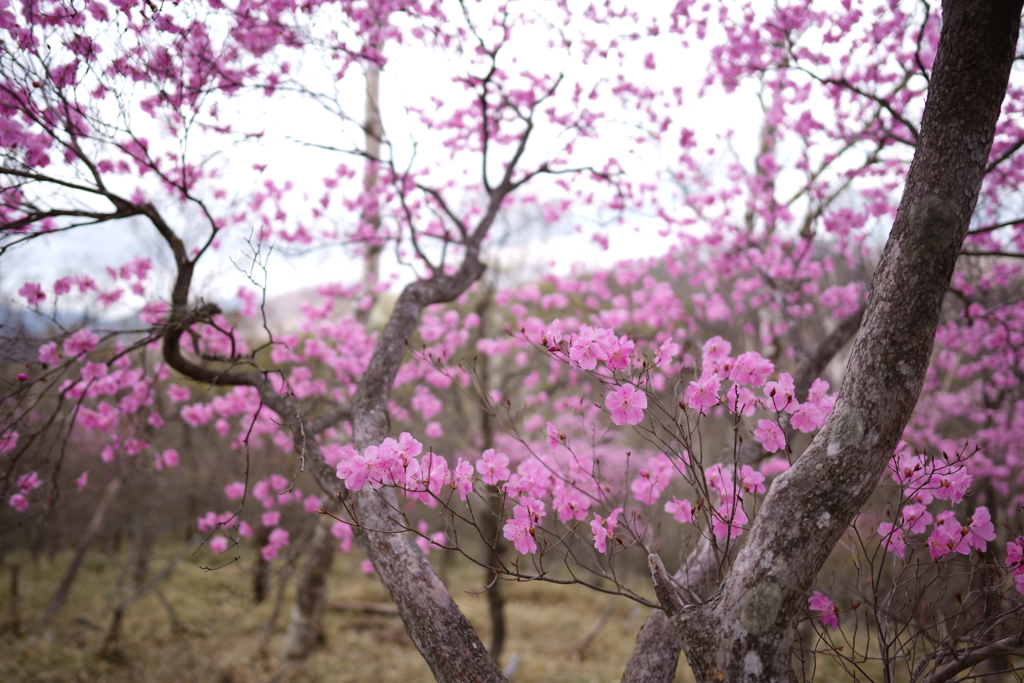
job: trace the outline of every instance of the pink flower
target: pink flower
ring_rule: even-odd
[[[33,490],[40,487],[42,483],[36,471],[33,471],[20,476],[15,483],[21,494],[27,494]]]
[[[714,363],[723,360],[728,357],[732,349],[731,343],[725,340],[720,336],[714,336],[706,341],[702,348],[703,360],[703,364]]]
[[[1014,575],[1016,587],[1020,593],[1024,594],[1024,536],[1018,536],[1015,540],[1007,543],[1007,569],[1011,571]]]
[[[766,409],[776,412],[780,412],[784,410],[791,413],[795,411],[798,405],[795,399],[795,388],[793,380],[789,373],[781,373],[778,381],[767,382],[764,387],[764,394],[768,400],[766,404]]]
[[[88,291],[97,291],[97,286],[93,278],[87,275],[77,276],[74,281],[78,288],[80,293],[84,293]]]
[[[217,515],[214,511],[209,511],[202,517],[197,517],[197,528],[201,533],[205,533],[214,529],[218,525]]]
[[[728,378],[738,385],[751,385],[757,387],[763,386],[767,378],[774,370],[774,365],[770,360],[763,358],[758,352],[746,352],[737,357]]]
[[[268,527],[276,527],[280,521],[280,512],[276,511],[263,512],[261,516],[261,525]]]
[[[739,537],[743,532],[743,527],[749,520],[742,505],[742,499],[725,500],[714,512],[712,518],[712,531],[716,538],[724,538],[727,534],[730,539]]]
[[[735,414],[740,414],[749,417],[754,415],[759,404],[753,392],[746,388],[734,384],[725,393],[725,401],[729,411]]]
[[[185,406],[181,409],[180,414],[182,418],[189,426],[196,427],[209,423],[214,417],[214,410],[209,404],[203,403],[194,403]]]
[[[471,464],[460,457],[457,462],[457,465],[453,472],[452,481],[452,487],[457,489],[461,500],[465,501],[473,489],[473,468]]]
[[[692,521],[693,517],[693,508],[691,503],[687,500],[679,500],[673,495],[673,500],[666,503],[664,507],[665,512],[672,514],[674,519],[680,523],[687,523]]]
[[[238,481],[229,484],[224,487],[224,494],[231,500],[236,500],[241,498],[245,493],[245,483]]]
[[[967,526],[963,528],[966,532],[966,540],[969,545],[975,547],[981,552],[985,552],[987,548],[987,541],[995,541],[996,535],[989,511],[984,506],[976,509],[972,515],[967,520]]]
[[[557,512],[560,520],[564,523],[572,519],[582,522],[586,517],[591,503],[590,499],[574,488],[568,488],[560,481],[556,486],[553,493],[553,510]]]
[[[53,365],[60,363],[60,358],[57,351],[57,342],[49,342],[39,347],[39,359],[41,363]]]
[[[634,348],[634,344],[625,334],[611,345],[608,351],[608,358],[605,365],[612,370],[624,370],[628,369],[631,355]]]
[[[279,527],[271,531],[268,538],[270,543],[276,546],[281,547],[289,545],[289,532],[286,530]]]
[[[594,518],[591,522],[591,530],[595,548],[602,553],[607,552],[607,542],[609,538],[614,538],[614,530],[618,515],[622,513],[623,508],[615,508],[609,515],[607,519],[605,519],[595,513]]]
[[[344,552],[350,552],[352,548],[354,535],[350,524],[342,521],[336,521],[332,526],[330,531],[333,536],[341,541],[339,547]]]
[[[732,478],[731,472],[721,463],[717,463],[705,469],[705,480],[708,487],[717,492],[722,499],[731,500],[735,494],[735,489]]]
[[[758,468],[760,472],[766,476],[774,476],[782,473],[786,471],[790,468],[790,462],[785,458],[777,456],[763,461]]]
[[[174,449],[168,449],[162,453],[163,464],[167,467],[172,468],[180,465],[180,457],[178,452]]]
[[[14,508],[18,512],[24,512],[29,506],[29,500],[23,495],[19,493],[11,496],[9,500],[9,505]]]
[[[560,433],[555,425],[550,422],[546,423],[548,445],[553,451],[560,443],[564,443],[566,438],[564,434]]]
[[[941,500],[948,500],[953,503],[961,502],[969,489],[973,481],[973,476],[967,473],[966,468],[960,467],[950,471],[934,474],[930,482],[930,487],[934,489],[934,497]]]
[[[933,560],[937,560],[947,556],[954,551],[960,552],[959,547],[962,545],[965,550],[969,550],[960,532],[960,525],[953,523],[944,523],[936,526],[926,542],[931,556]]]
[[[279,555],[279,547],[273,544],[269,544],[261,547],[261,556],[265,562],[271,562]]]
[[[228,539],[222,536],[216,536],[210,540],[209,546],[211,551],[215,554],[220,554],[228,548]]]
[[[58,295],[69,293],[74,280],[70,277],[64,277],[54,281],[54,292]]]
[[[306,513],[312,514],[317,512],[321,506],[321,500],[315,495],[310,494],[303,501],[303,507]]]
[[[443,457],[433,453],[429,453],[421,458],[421,476],[425,477],[428,489],[434,496],[439,496],[442,488],[448,484],[451,479],[451,474],[447,462]]]
[[[902,517],[910,533],[918,534],[923,533],[933,520],[932,516],[926,509],[925,505],[921,504],[913,504],[905,506],[902,512]]]
[[[46,298],[39,283],[27,282],[18,291],[19,295],[25,298],[30,306],[34,306]]]
[[[19,433],[13,429],[0,434],[0,454],[7,452],[14,449],[19,439]]]
[[[687,405],[696,409],[702,414],[706,415],[708,409],[716,405],[719,401],[718,393],[721,388],[721,380],[717,373],[705,371],[697,381],[691,381],[683,396]]]
[[[64,343],[64,352],[66,356],[74,358],[85,353],[91,352],[99,342],[99,338],[90,330],[83,328],[72,334]]]
[[[444,430],[441,424],[436,421],[431,421],[426,426],[424,432],[427,437],[431,439],[438,439],[444,436]]]
[[[494,449],[488,449],[483,452],[481,459],[476,462],[476,471],[482,475],[484,483],[492,486],[508,479],[510,475],[510,471],[508,467],[509,460],[507,455],[500,453],[495,453]]]
[[[893,471],[893,479],[896,483],[906,486],[918,479],[921,475],[917,474],[924,468],[924,458],[918,455],[910,454],[902,454],[894,457],[889,466]],[[897,453],[901,450],[898,448]]]
[[[79,477],[75,479],[74,483],[80,493],[87,484],[89,475],[89,471],[87,470],[82,472],[82,473]]]
[[[882,539],[882,545],[887,551],[894,552],[898,557],[902,559],[905,553],[905,539],[903,530],[890,523],[882,522],[878,528],[878,532]]]
[[[638,501],[647,505],[653,505],[670,482],[675,471],[671,462],[665,454],[661,453],[651,460],[647,467],[640,470],[639,475],[631,484],[631,489]]]
[[[791,419],[791,423],[794,428],[804,433],[810,433],[821,427],[824,423],[828,414],[818,406],[811,403],[803,403],[794,411]]]
[[[808,602],[809,609],[818,612],[818,616],[821,622],[824,626],[829,627],[834,631],[838,629],[838,617],[839,609],[829,598],[819,591],[814,591]]]
[[[598,331],[583,324],[580,334],[574,335],[571,342],[569,356],[570,362],[575,366],[586,371],[595,369],[598,361],[608,361],[608,353],[598,340]]]
[[[669,362],[680,352],[680,346],[674,343],[670,336],[660,346],[654,360],[654,366],[659,367]]]
[[[190,398],[190,392],[189,388],[171,384],[167,389],[167,395],[172,402],[177,403],[185,401]]]
[[[503,531],[503,535],[507,540],[512,541],[517,551],[522,554],[532,554],[537,552],[537,544],[534,536],[535,532],[533,527],[527,519],[514,518],[507,521]]]
[[[781,450],[785,451],[786,446],[786,439],[783,431],[774,421],[763,419],[758,421],[758,428],[754,432],[754,437],[770,454]]]
[[[643,411],[647,406],[647,398],[645,393],[630,385],[623,385],[613,392],[608,394],[605,399],[605,406],[610,411],[612,422],[617,425],[637,425],[644,419]]]
[[[766,489],[764,485],[765,475],[760,472],[755,471],[750,465],[744,465],[741,470],[740,475],[740,479],[741,485],[745,492],[750,493],[764,493]]]

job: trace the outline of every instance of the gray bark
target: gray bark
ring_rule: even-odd
[[[403,523],[395,518],[394,510],[400,509],[391,489],[372,490],[368,488],[353,495],[358,538],[392,599],[398,607],[407,631],[438,681],[502,681],[506,680],[489,655],[472,626],[455,604],[450,594],[410,535],[403,532]],[[472,253],[455,276],[413,283],[404,290],[378,343],[377,348],[355,396],[352,414],[355,446],[358,450],[381,443],[390,433],[387,403],[390,388],[404,357],[407,340],[413,336],[422,309],[431,303],[454,299],[482,274],[482,266]]]
[[[625,683],[669,683],[674,680],[682,647],[673,633],[664,610],[653,610],[638,635],[635,647],[621,680]],[[683,589],[683,594],[688,596],[687,603],[701,602],[711,596],[717,582],[720,560],[709,538],[702,538],[683,564],[671,578],[672,582]]]
[[[323,624],[323,616],[326,606],[326,580],[332,566],[335,552],[335,541],[329,532],[329,517],[322,517],[316,527],[307,554],[306,562],[298,583],[296,600],[291,613],[284,643],[282,660],[286,663],[306,660],[322,638]]]
[[[792,681],[791,649],[808,594],[820,568],[876,486],[917,401],[929,362],[941,306],[975,207],[1016,48],[1022,0],[948,0],[943,3],[944,21],[919,139],[896,220],[876,273],[863,325],[854,345],[835,410],[795,466],[777,478],[766,496],[757,519],[727,578],[709,602],[687,606],[668,580],[660,561],[652,555],[652,574],[660,600],[698,681]]]

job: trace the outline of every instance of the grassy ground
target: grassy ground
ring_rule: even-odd
[[[8,629],[0,634],[0,680],[6,683],[91,681],[155,683],[189,681],[224,683],[258,683],[262,681],[356,682],[429,681],[433,679],[396,617],[329,611],[325,621],[326,642],[302,669],[282,672],[277,665],[291,600],[287,594],[264,656],[258,646],[274,608],[274,593],[261,605],[253,605],[248,564],[239,563],[213,572],[202,572],[199,560],[185,559],[161,585],[161,591],[184,631],[174,629],[166,606],[154,592],[146,594],[127,609],[122,636],[115,649],[104,652],[103,641],[112,616],[108,601],[124,564],[125,556],[106,556],[94,551],[87,558],[66,605],[41,636],[16,638]],[[582,588],[535,583],[506,585],[508,633],[505,659],[519,656],[513,683],[618,681],[648,610],[624,599],[612,599]],[[6,592],[11,565],[20,564],[20,613],[23,624],[38,615],[52,594],[69,560],[68,553],[37,562],[13,552],[4,561],[0,618],[7,624],[11,616]],[[359,572],[358,557],[338,554],[329,584],[330,600],[387,601],[378,579]],[[474,568],[453,563],[447,576],[458,603],[488,643],[487,608],[484,598],[463,591],[480,588],[480,577]],[[582,653],[576,648],[607,608],[611,616]],[[153,560],[154,572],[178,549],[164,546]],[[676,681],[691,681],[683,663]]]

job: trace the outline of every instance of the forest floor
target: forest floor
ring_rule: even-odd
[[[264,681],[353,682],[430,682],[433,678],[396,616],[329,609],[324,622],[325,642],[303,666],[281,670],[280,653],[294,592],[289,582],[272,628],[268,629],[276,602],[282,559],[276,560],[270,594],[260,605],[253,602],[251,546],[241,561],[211,572],[199,568],[212,560],[208,550],[184,558],[158,586],[126,607],[121,636],[113,646],[103,647],[112,617],[115,586],[130,584],[127,553],[104,554],[94,549],[87,556],[66,604],[39,636],[16,635],[11,627],[14,614],[9,594],[12,567],[19,566],[18,610],[21,632],[44,609],[70,560],[70,552],[34,559],[21,552],[8,553],[0,566],[0,679],[6,683],[40,682],[168,683],[172,682],[259,683]],[[607,596],[582,587],[532,583],[504,583],[508,634],[502,666],[517,660],[511,683],[619,681],[648,609],[624,598]],[[388,602],[378,578],[360,571],[360,554],[337,554],[327,587],[331,603]],[[462,560],[442,568],[438,553],[431,555],[464,612],[489,645],[490,635],[486,597],[471,592],[483,588],[482,571]],[[149,574],[155,575],[181,548],[164,545],[154,553]],[[680,665],[676,681],[692,681],[684,663]],[[602,626],[587,640],[598,621]]]

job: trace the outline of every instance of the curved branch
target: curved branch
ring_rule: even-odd
[[[957,653],[953,660],[939,667],[932,673],[923,679],[920,683],[944,683],[958,674],[991,658],[1002,655],[1019,656],[1024,655],[1024,646],[1020,634],[1015,634],[963,653]]]

